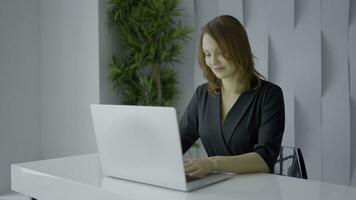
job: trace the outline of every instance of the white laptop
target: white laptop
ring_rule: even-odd
[[[171,107],[137,106],[117,105],[91,105],[91,110],[102,169],[104,175],[117,178],[164,187],[184,191],[190,191],[231,177],[231,174],[216,173],[200,179],[196,178],[192,180],[185,175],[178,123],[175,108]]]

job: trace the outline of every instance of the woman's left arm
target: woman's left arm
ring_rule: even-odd
[[[273,84],[269,89],[266,94],[263,102],[261,116],[261,120],[258,132],[258,142],[253,146],[253,151],[260,155],[267,165],[269,169],[269,172],[273,172],[275,163],[277,159],[279,154],[284,131],[285,125],[285,111],[283,94],[281,88]]]
[[[234,156],[218,156],[210,157],[206,159],[198,160],[189,160],[185,161],[185,165],[186,173],[191,176],[200,177],[204,176],[214,171],[226,172],[237,173],[243,173],[264,172],[268,172],[269,169],[266,163],[263,159],[259,154],[255,152],[248,153]]]

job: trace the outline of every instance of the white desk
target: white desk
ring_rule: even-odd
[[[282,199],[295,200],[335,200],[356,200],[356,188],[339,185],[323,183],[315,181],[305,180],[268,174],[237,175],[229,180],[214,184],[192,192],[182,192],[111,178],[106,178],[102,176],[97,153],[77,156],[39,161],[17,164],[12,165],[11,171],[12,185],[12,190],[40,200],[75,200],[90,200],[95,199],[116,200],[123,199],[136,200],[140,199],[169,200],[238,200],[242,199],[247,200],[278,200]]]

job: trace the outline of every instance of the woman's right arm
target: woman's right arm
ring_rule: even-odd
[[[179,125],[179,129],[180,133],[183,154],[194,144],[199,137],[198,128],[199,130],[198,115],[198,89],[197,89],[194,94],[189,103],[182,117],[181,118]]]

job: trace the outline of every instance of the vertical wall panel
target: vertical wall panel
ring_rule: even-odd
[[[244,6],[244,14],[243,18],[245,22],[244,25],[248,34],[249,40],[251,45],[252,51],[255,57],[255,65],[257,70],[264,76],[268,79],[268,15],[268,11],[266,8],[269,4],[269,0],[262,1],[258,0],[246,0],[243,2]]]
[[[321,162],[322,155],[321,140],[321,47],[320,24],[320,0],[299,0],[295,2],[296,4],[296,24],[294,46],[296,51],[295,54],[295,67],[293,70],[294,77],[295,113],[295,140],[296,146],[300,147],[304,156],[309,177],[317,180],[321,180],[321,173],[322,169]]]
[[[356,1],[354,0],[350,0],[349,9],[349,26],[355,26],[356,20]],[[354,53],[353,55],[355,55]]]
[[[350,184],[350,111],[348,70],[347,45],[349,0],[342,0],[338,1],[330,0],[321,0],[321,18],[322,40],[322,119],[322,141],[323,155],[322,159],[323,171],[323,180],[329,182],[341,184]]]
[[[349,31],[349,51],[348,55],[350,79],[350,108],[351,114],[350,112],[351,126],[351,184],[352,186],[356,186],[356,122],[356,67],[356,1],[352,0],[350,2],[350,11],[349,26],[350,24]]]
[[[243,0],[220,0],[218,1],[217,2],[217,15],[229,15],[233,16],[239,20],[240,20],[242,24],[244,23],[243,20]]]
[[[271,0],[269,6],[270,10],[269,25],[269,41],[268,55],[269,53],[268,62],[269,69],[268,71],[270,80],[276,83],[282,87],[285,102],[286,116],[286,123],[283,141],[283,145],[294,146],[294,103],[293,80],[293,75],[291,72],[295,66],[294,61],[294,49],[293,45],[294,23],[294,0]]]

